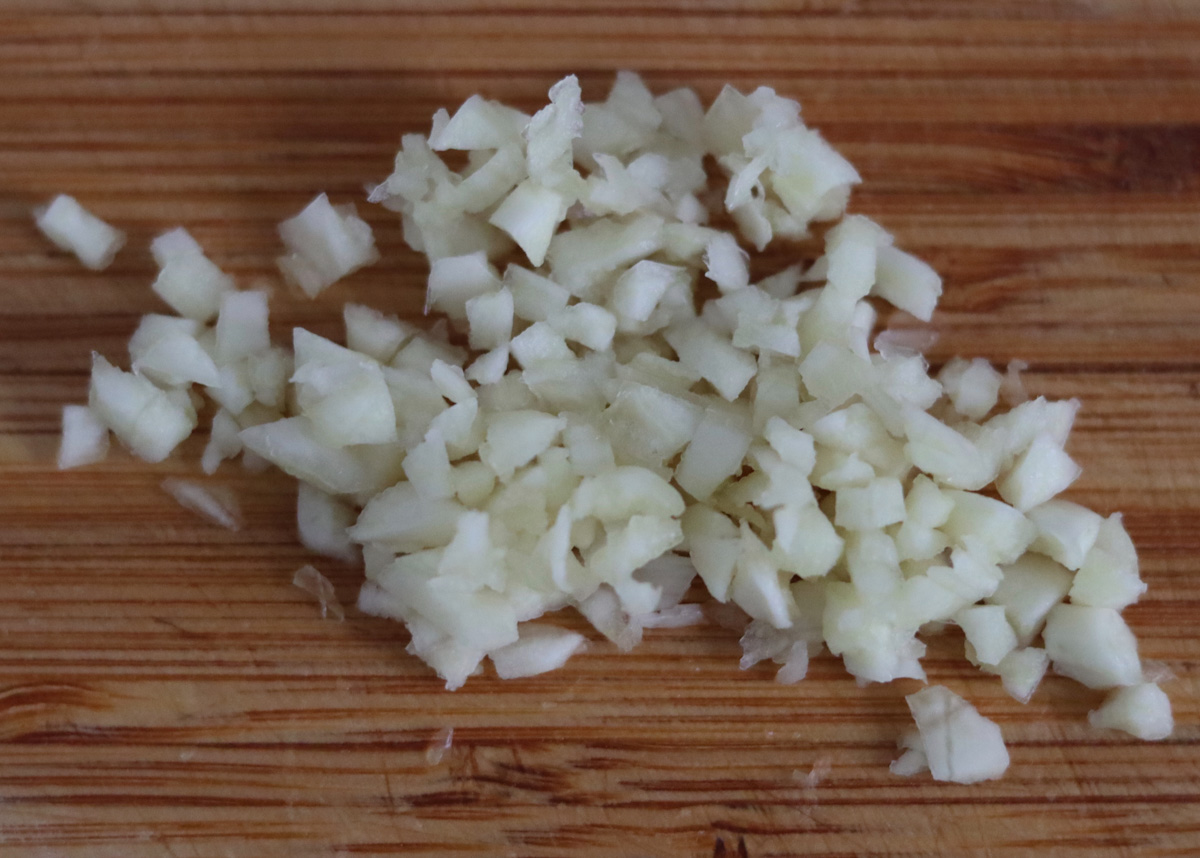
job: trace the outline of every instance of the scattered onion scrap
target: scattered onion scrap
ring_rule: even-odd
[[[37,208],[34,213],[37,227],[60,249],[73,253],[85,267],[95,270],[107,268],[126,241],[126,235],[84,209],[72,196],[58,195],[46,206]]]
[[[218,406],[202,465],[209,474],[228,458],[271,462],[300,481],[297,523],[306,547],[366,567],[358,609],[404,622],[411,634],[409,648],[455,690],[490,660],[501,677],[526,677],[558,668],[583,646],[583,636],[535,619],[570,606],[623,650],[638,644],[645,629],[699,623],[707,612],[682,600],[697,576],[721,607],[720,621],[742,629],[743,668],[774,661],[781,684],[801,681],[811,658],[828,648],[861,683],[924,678],[924,637],[958,624],[970,660],[1025,703],[1048,669],[1114,693],[1090,720],[1154,740],[1171,732],[1169,701],[1144,675],[1135,640],[1119,612],[1144,592],[1134,548],[1118,514],[1107,518],[1058,497],[1081,473],[1064,447],[1080,403],[1027,399],[1015,360],[1003,375],[983,360],[952,360],[934,377],[919,349],[930,337],[909,327],[871,336],[886,304],[927,323],[943,288],[932,267],[899,249],[881,225],[844,211],[859,173],[800,117],[799,106],[764,86],[747,95],[727,86],[707,110],[688,88],[656,96],[632,73],[621,73],[605,101],[585,104],[573,75],[550,89],[550,104],[532,116],[478,96],[434,117],[431,134],[406,134],[392,172],[368,197],[401,217],[406,241],[430,261],[426,307],[442,320],[426,329],[356,304],[345,307],[346,346],[296,328],[290,350],[269,342],[266,292],[240,291],[183,229],[156,238],[157,292],[178,315],[147,315],[130,344],[130,372],[96,356],[88,409],[67,406],[60,463],[66,468],[102,458],[109,429],[133,453],[153,463],[166,457],[197,425],[196,387]],[[968,783],[1001,775],[1009,762],[998,727],[945,687],[935,686],[907,697],[917,723],[892,771]],[[320,197],[281,227],[283,275],[311,296],[378,257],[369,228],[353,210]],[[748,248],[819,236],[824,253],[755,281]],[[323,577],[297,574],[297,584],[321,594]],[[709,178],[711,163],[725,175],[723,196]],[[463,152],[457,172],[440,154]]]
[[[240,531],[243,521],[239,500],[230,487],[221,485],[207,485],[194,481],[177,478],[168,478],[163,480],[161,487],[183,507],[214,524],[232,531]]]
[[[314,567],[307,564],[298,569],[293,576],[293,585],[314,597],[319,604],[322,618],[331,617],[339,622],[344,621],[345,617],[344,609],[337,598],[335,589],[327,577]]]

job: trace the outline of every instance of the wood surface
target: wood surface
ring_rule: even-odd
[[[1200,853],[1200,555],[1200,4],[985,0],[855,3],[640,0],[600,3],[332,0],[9,0],[0,12],[0,856],[79,858],[440,855],[447,856],[1194,856]],[[1100,695],[1051,677],[1025,707],[962,661],[960,637],[934,643],[926,668],[1001,724],[1013,759],[1006,779],[965,788],[888,774],[913,682],[860,688],[826,655],[799,687],[776,686],[768,669],[737,670],[737,636],[715,626],[654,633],[628,656],[598,642],[561,672],[518,682],[478,677],[453,694],[405,651],[401,627],[351,612],[345,623],[324,622],[290,576],[308,557],[294,539],[291,481],[225,467],[219,477],[241,493],[248,524],[236,535],[209,527],[165,499],[162,477],[198,473],[199,436],[167,464],[147,467],[118,452],[101,466],[59,474],[53,464],[61,405],[84,399],[91,349],[119,358],[140,313],[156,309],[147,239],[182,223],[243,283],[272,272],[276,224],[322,189],[345,201],[387,173],[401,133],[424,129],[431,113],[478,91],[533,109],[559,75],[578,71],[588,97],[600,97],[618,68],[637,68],[657,90],[692,84],[708,99],[724,84],[771,85],[803,102],[807,119],[856,162],[866,180],[852,202],[945,274],[935,361],[957,353],[1029,361],[1031,390],[1085,402],[1070,449],[1086,470],[1069,497],[1126,516],[1151,590],[1127,615],[1146,657],[1167,664],[1178,726],[1173,739],[1152,745],[1089,729],[1084,717]],[[312,302],[276,302],[276,334],[298,323],[334,335],[344,300],[419,315],[424,269],[388,213],[359,204],[375,228],[385,259]],[[35,233],[29,207],[63,190],[131,233],[130,247],[101,275],[85,271]],[[347,604],[358,590],[359,571],[319,561]],[[441,729],[454,727],[452,748],[435,764],[426,751]],[[830,767],[814,789],[803,776]]]

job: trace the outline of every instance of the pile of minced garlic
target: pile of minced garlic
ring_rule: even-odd
[[[857,171],[800,118],[799,105],[763,87],[747,95],[727,86],[707,110],[689,88],[654,96],[635,73],[620,73],[605,102],[584,104],[574,76],[553,86],[549,104],[532,116],[479,96],[435,115],[430,135],[406,134],[393,171],[368,198],[401,215],[406,241],[430,261],[426,309],[441,319],[422,328],[362,306],[345,306],[345,345],[297,328],[290,348],[270,342],[266,291],[240,290],[183,228],[163,233],[150,246],[160,271],[152,287],[173,313],[145,315],[130,342],[130,370],[95,355],[88,404],[64,409],[60,468],[102,460],[112,432],[135,456],[158,463],[194,431],[206,399],[215,409],[201,466],[208,475],[238,454],[250,468],[270,462],[300,480],[297,515],[301,540],[315,552],[366,566],[358,609],[404,622],[412,636],[408,649],[455,689],[490,662],[503,679],[560,668],[583,645],[583,635],[537,619],[571,607],[624,650],[638,644],[645,629],[703,622],[700,606],[682,601],[695,579],[744,623],[742,669],[772,659],[784,684],[804,679],[809,659],[828,648],[861,683],[924,678],[922,637],[960,626],[968,659],[1025,703],[1048,669],[1111,694],[1088,720],[1152,740],[1172,732],[1170,701],[1146,673],[1120,611],[1144,592],[1134,547],[1117,514],[1107,518],[1059,496],[1081,473],[1064,448],[1079,403],[1021,399],[1018,385],[982,360],[952,359],[933,377],[923,356],[894,331],[872,336],[883,303],[928,322],[941,292],[940,277],[869,218],[844,214]],[[907,698],[916,722],[892,771],[966,783],[999,776],[1009,763],[1000,728],[944,686],[931,686]],[[323,194],[281,227],[283,277],[312,297],[378,257],[371,230],[350,205],[334,206]],[[45,234],[90,267],[103,268],[123,244],[123,235],[64,195],[36,214]],[[826,223],[823,255],[751,283],[748,249],[809,237],[814,223]],[[165,486],[181,503],[225,526],[238,527],[237,499],[195,481],[172,480]],[[295,581],[342,616],[327,579],[305,566]],[[454,172],[439,152],[465,152],[465,168]]]

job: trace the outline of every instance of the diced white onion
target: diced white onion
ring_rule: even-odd
[[[219,405],[200,465],[208,474],[239,453],[250,470],[273,463],[301,481],[296,513],[301,542],[316,553],[366,566],[359,609],[405,623],[416,654],[454,690],[491,660],[500,678],[530,677],[561,666],[585,641],[578,632],[530,621],[570,606],[621,650],[636,646],[646,630],[696,625],[709,615],[742,633],[743,668],[771,659],[779,684],[797,683],[826,646],[861,684],[924,677],[925,638],[952,623],[964,630],[966,656],[1020,702],[1028,702],[1049,666],[1094,688],[1120,688],[1090,719],[1151,739],[1171,732],[1170,706],[1138,660],[1136,640],[1118,613],[1144,592],[1136,551],[1119,515],[1106,518],[1059,497],[1080,474],[1065,448],[1080,403],[1025,396],[1013,361],[1003,376],[985,360],[951,359],[934,379],[921,352],[936,334],[911,325],[931,319],[943,287],[938,275],[864,215],[843,216],[858,172],[801,119],[799,105],[764,86],[747,95],[727,86],[706,113],[690,89],[654,97],[638,75],[622,71],[604,102],[584,104],[577,79],[565,78],[534,117],[476,95],[454,112],[438,110],[429,136],[406,134],[390,175],[369,196],[400,216],[406,241],[430,261],[426,309],[441,316],[428,330],[357,304],[344,308],[345,346],[297,327],[290,348],[271,344],[266,290],[240,291],[182,228],[159,235],[150,248],[160,270],[153,289],[180,315],[148,315],[130,340],[131,373],[95,357],[88,405],[64,411],[61,468],[102,459],[110,430],[140,458],[159,462],[190,434],[206,398]],[[966,783],[1000,776],[1009,762],[998,727],[944,687],[934,686],[907,698],[919,729],[905,736],[892,771]],[[323,194],[281,226],[283,274],[311,296],[378,257],[368,224]],[[809,237],[812,223],[834,219],[817,254],[752,284],[749,247]],[[229,527],[238,524],[236,509],[203,485],[176,479],[164,485],[186,505]],[[97,263],[110,257],[114,239],[77,211],[63,242]],[[341,617],[329,580],[305,566],[294,581]],[[697,575],[720,609],[684,601]],[[900,309],[875,339],[879,298]],[[465,166],[452,168],[438,152],[465,151]],[[709,180],[712,163],[725,175],[724,194]]]
[[[969,784],[999,777],[1008,769],[1009,757],[998,725],[979,714],[970,704],[943,686],[932,686],[905,697],[920,733],[920,744],[932,776],[935,780]]]
[[[519,639],[515,642],[489,653],[499,678],[508,679],[532,676],[554,670],[560,667],[586,643],[584,637],[576,632],[544,624],[526,623],[521,626]]]
[[[1173,732],[1174,724],[1170,701],[1166,695],[1156,684],[1142,683],[1111,692],[1099,708],[1088,713],[1088,722],[1095,727],[1121,730],[1143,740],[1156,741],[1167,738]]]
[[[345,617],[344,609],[337,599],[336,592],[331,582],[321,573],[309,564],[301,567],[293,574],[293,585],[315,597],[320,605],[322,619],[331,616],[338,622],[344,621]]]
[[[242,523],[242,515],[237,497],[229,487],[217,485],[205,485],[192,481],[175,478],[167,478],[162,483],[162,488],[185,508],[220,526],[233,531],[240,530]]]
[[[109,430],[87,406],[68,405],[63,408],[61,440],[57,458],[57,465],[60,471],[95,463],[105,459],[109,449]]]
[[[72,196],[58,195],[46,206],[37,208],[34,213],[38,228],[60,249],[73,253],[83,265],[94,270],[107,268],[127,238],[124,233],[114,228],[86,210]]]
[[[278,258],[278,265],[286,278],[301,288],[311,299],[338,280],[379,259],[370,226],[358,216],[352,204],[333,207],[326,194],[321,193],[298,214],[279,225],[279,234],[289,254]]]

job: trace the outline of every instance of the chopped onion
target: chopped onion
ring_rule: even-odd
[[[302,543],[311,550],[319,554],[348,562],[354,562],[358,556],[358,552],[348,533],[348,529],[353,525],[356,515],[354,508],[348,504],[317,489],[306,483],[300,482],[297,501],[297,518],[298,532]]]
[[[352,204],[333,206],[323,192],[294,217],[280,224],[279,232],[289,254],[278,258],[279,268],[287,279],[301,288],[311,299],[338,280],[379,259],[370,226],[358,216]]]
[[[1136,550],[1124,528],[1121,515],[1115,514],[1100,523],[1093,545],[1087,552],[1070,588],[1069,596],[1072,603],[1108,608],[1121,609],[1137,601],[1148,587],[1140,578]]]
[[[1026,647],[1011,651],[999,664],[997,670],[1006,691],[1015,699],[1024,704],[1029,702],[1049,667],[1049,658],[1044,649],[1033,647]]]
[[[920,749],[935,780],[969,784],[999,777],[1008,769],[1009,757],[998,726],[978,713],[970,704],[943,686],[931,686],[905,698],[919,730]],[[895,773],[907,773],[911,766],[893,767]]]
[[[109,430],[87,406],[68,405],[63,408],[61,440],[56,464],[61,471],[94,463],[105,460],[109,449]]]
[[[532,676],[559,668],[584,645],[585,639],[578,633],[545,624],[527,623],[521,627],[520,638],[516,642],[491,652],[490,656],[498,676],[503,679],[507,679]]]
[[[1173,733],[1174,725],[1170,702],[1166,695],[1156,684],[1143,683],[1114,691],[1107,697],[1102,705],[1088,714],[1088,722],[1095,727],[1121,730],[1143,740],[1155,741],[1165,739]]]
[[[1134,546],[1122,523],[1061,498],[1081,472],[1065,449],[1079,402],[1027,398],[1014,360],[1003,376],[985,360],[952,359],[933,378],[923,354],[935,334],[913,324],[931,319],[943,287],[939,276],[866,216],[843,216],[858,172],[800,118],[799,105],[764,87],[747,95],[727,86],[706,112],[690,89],[655,97],[636,74],[622,72],[605,101],[585,104],[576,78],[563,79],[534,117],[475,95],[454,112],[438,111],[429,136],[406,134],[392,173],[368,198],[399,214],[407,242],[430,261],[426,310],[443,316],[427,331],[364,306],[345,306],[345,346],[297,327],[290,350],[269,342],[268,290],[240,291],[182,228],[157,237],[150,248],[161,271],[153,287],[180,316],[147,315],[130,342],[131,373],[95,358],[88,407],[64,411],[63,468],[100,459],[110,430],[140,458],[159,462],[190,434],[205,397],[219,405],[201,464],[208,474],[239,452],[249,469],[271,462],[300,480],[296,519],[302,543],[319,554],[366,566],[360,610],[402,621],[412,634],[409,648],[454,690],[491,660],[501,678],[534,676],[559,667],[583,645],[583,635],[533,620],[569,606],[622,650],[636,646],[646,630],[694,625],[708,615],[742,634],[743,668],[772,659],[779,684],[797,683],[824,646],[862,683],[924,677],[925,637],[954,622],[964,630],[967,657],[1021,703],[1030,700],[1048,667],[1096,688],[1120,688],[1091,720],[1155,739],[1170,731],[1170,706],[1139,662],[1136,641],[1118,612],[1144,593]],[[1009,762],[998,728],[949,690],[936,685],[907,698],[917,723],[892,771],[966,783],[1001,775]],[[278,264],[311,297],[378,256],[368,224],[323,194],[279,228],[288,252]],[[753,285],[748,250],[807,236],[818,221],[833,221],[816,261],[799,260]],[[167,486],[187,505],[227,524],[237,517],[206,488],[177,480]],[[329,581],[307,566],[295,579],[341,618]],[[719,607],[683,602],[697,574]],[[900,312],[871,343],[885,301]],[[461,171],[441,160],[445,149],[467,152]],[[725,176],[724,193],[709,180],[711,160]],[[708,280],[717,297],[696,300]]]
[[[425,753],[426,763],[431,766],[438,766],[452,746],[454,731],[453,727],[443,727],[437,731],[427,747]]]
[[[1136,639],[1116,610],[1069,604],[1059,604],[1049,612],[1043,634],[1046,650],[1057,672],[1093,688],[1105,688],[1133,685],[1141,680],[1142,674],[1138,656]]]
[[[147,462],[161,462],[191,433],[197,422],[195,411],[190,399],[182,390],[164,391],[139,374],[125,372],[115,367],[98,354],[94,354],[88,405],[92,414],[109,429],[133,452]]]
[[[154,291],[181,316],[206,323],[218,314],[224,294],[234,289],[234,281],[207,257],[200,246],[184,228],[177,228],[157,237],[151,244],[151,250],[160,271],[152,286]]]
[[[83,265],[94,270],[101,270],[107,267],[127,240],[125,234],[96,217],[81,206],[73,197],[59,194],[45,207],[38,207],[34,213],[38,228],[60,249],[73,253]]]
[[[293,585],[313,596],[320,605],[322,619],[331,616],[340,623],[345,617],[344,610],[337,599],[335,590],[331,582],[321,573],[309,564],[298,568],[293,577]]]
[[[192,481],[176,478],[168,478],[162,481],[162,488],[185,508],[220,526],[233,531],[239,531],[242,525],[242,518],[239,501],[230,487],[217,485],[208,486]]]

